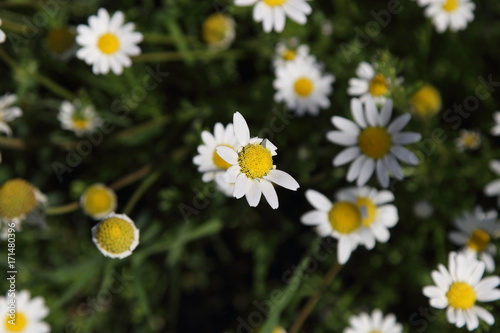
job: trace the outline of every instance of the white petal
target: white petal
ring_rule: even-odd
[[[375,102],[372,98],[368,98],[365,102],[365,112],[369,125],[374,127],[379,125],[379,121],[378,120],[379,116],[377,108]]]
[[[357,143],[358,139],[358,135],[356,134],[349,133],[340,131],[329,131],[326,136],[328,140],[334,143],[345,146],[349,146],[354,145]]]
[[[392,138],[393,143],[398,144],[400,145],[413,143],[421,140],[421,134],[413,132],[401,132],[393,135]]]
[[[250,180],[250,186],[247,192],[246,191],[246,195],[247,203],[248,201],[250,207],[256,207],[258,204],[260,200],[261,196],[261,189],[259,180]],[[267,183],[269,182],[263,181]]]
[[[359,177],[361,170],[367,159],[368,158],[363,155],[359,155],[354,161],[351,165],[349,169],[346,177],[347,181],[351,182],[355,179]]]
[[[407,149],[401,146],[396,145],[391,148],[391,153],[395,155],[398,159],[408,164],[412,165],[416,165],[419,163],[418,159],[415,154],[410,151]]]
[[[385,128],[388,123],[392,114],[393,103],[391,99],[387,99],[387,100],[383,106],[380,113],[379,124],[381,126]]]
[[[300,186],[294,178],[287,173],[280,170],[271,170],[265,178],[267,178],[277,184],[283,187],[294,191],[298,189]]]
[[[383,160],[379,159],[376,164],[377,178],[380,184],[383,188],[387,188],[389,185],[389,177],[387,168],[384,163]]]
[[[238,199],[242,197],[248,192],[251,185],[252,181],[251,179],[247,178],[245,174],[242,173],[238,175],[238,176],[235,183],[234,196],[234,197],[238,198]]]
[[[360,175],[357,180],[357,185],[359,186],[363,186],[371,177],[375,169],[375,163],[373,159],[367,158],[361,169],[360,174]]]
[[[493,325],[495,322],[495,320],[492,314],[483,308],[479,306],[474,306],[473,310],[478,316],[478,317],[484,321],[489,325]]]
[[[345,264],[348,260],[351,254],[353,247],[349,238],[350,237],[342,237],[339,239],[338,250],[338,260],[339,264]]]
[[[333,163],[334,166],[338,166],[343,165],[350,162],[360,155],[361,151],[360,151],[359,147],[355,146],[354,147],[350,147],[343,150],[334,158]]]
[[[235,134],[235,136],[239,144],[243,146],[247,144],[250,139],[250,134],[248,125],[243,116],[238,112],[236,112],[233,116],[233,123]]]
[[[358,124],[363,128],[367,126],[364,115],[363,111],[363,107],[361,102],[358,98],[354,98],[352,99],[351,100],[351,111],[354,118],[357,124]]]
[[[326,213],[315,210],[305,213],[301,218],[301,222],[306,225],[319,225],[324,223],[328,223],[328,218]]]
[[[358,135],[360,132],[359,127],[353,122],[349,120],[342,117],[334,116],[331,119],[332,124],[342,131],[353,135]]]
[[[405,113],[397,118],[393,121],[391,123],[388,128],[389,133],[394,134],[400,131],[407,125],[411,118],[411,116],[409,113]]]
[[[276,191],[273,185],[269,182],[265,180],[261,180],[260,183],[261,189],[264,196],[269,204],[273,209],[277,209],[279,207],[279,203]]]
[[[332,202],[325,196],[321,193],[317,191],[313,190],[306,190],[305,195],[310,204],[315,208],[320,211],[324,212],[328,212],[331,210],[332,206]]]
[[[238,163],[238,154],[232,148],[225,146],[218,146],[217,148],[216,146],[216,151],[219,156],[228,163],[232,165],[237,165]]]

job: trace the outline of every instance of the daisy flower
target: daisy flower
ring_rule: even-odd
[[[447,308],[446,315],[449,322],[459,328],[465,325],[470,332],[479,326],[479,318],[485,321],[488,325],[492,325],[495,321],[493,315],[482,307],[475,304],[478,302],[491,302],[500,299],[500,290],[495,288],[500,284],[500,278],[497,276],[492,276],[482,279],[485,268],[485,264],[463,254],[458,254],[452,251],[449,255],[448,270],[443,264],[438,265],[438,270],[432,271],[432,276],[435,286],[427,286],[423,288],[423,294],[430,299],[430,305],[435,308],[442,309]]]
[[[456,147],[459,152],[463,152],[467,150],[476,150],[480,147],[481,143],[481,136],[479,132],[477,131],[471,131],[462,129],[460,132],[459,136],[455,141]]]
[[[348,82],[349,86],[347,92],[351,96],[359,96],[363,102],[372,97],[378,106],[384,104],[391,93],[391,86],[394,84],[398,84],[398,82],[393,82],[383,74],[377,72],[372,65],[366,62],[361,62],[356,70],[356,74],[359,78],[351,78]]]
[[[17,99],[17,95],[13,94],[6,94],[0,97],[0,131],[8,135],[9,136],[13,134],[10,127],[7,123],[11,122],[11,121],[22,116],[22,111],[18,106],[11,106],[16,103]]]
[[[4,32],[0,29],[0,44],[5,42],[6,38],[6,36]],[[1,18],[0,21],[0,27],[2,23],[2,22]]]
[[[488,196],[498,196],[498,200],[497,203],[500,208],[500,179],[496,179],[486,185],[484,189],[484,193]],[[497,175],[500,176],[500,160],[492,160],[489,166],[492,171]]]
[[[393,314],[389,314],[384,317],[382,311],[378,309],[372,310],[371,316],[367,313],[362,313],[357,316],[353,316],[349,318],[349,322],[351,327],[344,329],[343,333],[402,333],[402,325],[396,322],[396,318]]]
[[[369,98],[364,104],[358,99],[351,99],[351,109],[355,122],[336,116],[332,117],[331,122],[341,131],[331,131],[327,133],[327,139],[332,142],[347,147],[337,155],[333,161],[333,166],[339,166],[354,161],[347,172],[347,180],[351,182],[357,179],[357,185],[362,186],[370,179],[375,170],[380,184],[386,188],[389,184],[389,170],[396,179],[403,180],[403,174],[397,159],[411,165],[418,165],[418,158],[402,145],[419,141],[422,138],[420,134],[412,132],[401,132],[412,117],[408,113],[401,115],[389,124],[392,112],[392,100],[387,100],[379,113],[373,99]]]
[[[306,23],[307,21],[306,15],[309,15],[312,11],[310,5],[304,0],[235,0],[235,6],[248,6],[255,5],[253,9],[253,17],[256,22],[262,22],[264,31],[270,33],[273,29],[277,32],[282,32],[285,26],[286,17],[288,17],[292,20],[302,25]]]
[[[306,45],[292,46],[293,42],[286,43],[284,42],[279,42],[276,46],[274,55],[273,60],[273,66],[275,69],[280,68],[287,64],[287,63],[292,62],[299,60],[305,60],[311,62],[316,62],[316,58],[310,54],[309,46]]]
[[[97,114],[94,107],[90,105],[81,106],[80,101],[76,100],[72,103],[66,100],[62,102],[58,116],[62,128],[64,129],[73,131],[79,137],[85,134],[94,132],[99,127],[102,125],[102,119]]]
[[[457,245],[462,247],[464,253],[471,255],[475,258],[479,257],[480,261],[484,262],[487,271],[491,273],[495,268],[495,262],[493,257],[496,253],[496,249],[495,245],[491,243],[491,240],[500,229],[500,225],[497,221],[497,213],[493,210],[486,213],[479,207],[476,207],[474,212],[466,212],[460,217],[455,220],[455,224],[459,231],[452,231],[449,235],[450,240]]]
[[[436,88],[429,84],[425,84],[417,91],[413,95],[410,99],[410,104],[414,113],[423,118],[429,117],[435,115],[440,111],[442,107],[442,103],[441,96],[439,92]]]
[[[76,38],[77,43],[83,47],[77,51],[77,58],[84,60],[88,65],[92,64],[94,74],[107,74],[111,68],[114,74],[119,75],[123,72],[123,67],[131,67],[131,61],[129,56],[135,56],[140,54],[141,50],[136,44],[142,41],[143,37],[141,33],[133,31],[136,26],[132,23],[124,24],[124,16],[122,12],[118,10],[111,18],[106,9],[100,8],[97,15],[90,16],[88,20],[89,25],[78,25],[77,30],[78,34]]]
[[[239,147],[237,151],[228,146],[218,146],[216,150],[219,156],[224,160],[231,165],[227,170],[224,176],[226,182],[235,184],[234,188],[233,197],[240,198],[245,196],[250,206],[254,207],[258,205],[262,193],[273,209],[278,208],[279,204],[277,194],[272,183],[276,184],[291,190],[296,191],[299,187],[297,181],[287,173],[277,169],[273,162],[273,156],[277,155],[276,151],[277,147],[272,144],[269,140],[256,137],[250,138],[250,134],[248,126],[243,116],[237,111],[233,116],[234,131]]]
[[[235,24],[234,20],[230,17],[224,14],[218,13],[214,13],[207,18],[204,22],[202,28],[202,36],[204,41],[211,47],[219,49],[224,49],[228,48],[230,44],[234,41],[235,35]]]
[[[327,108],[331,105],[328,97],[332,91],[332,85],[335,80],[334,76],[329,74],[323,75],[317,63],[304,59],[299,59],[295,61],[286,63],[283,67],[276,68],[276,78],[273,84],[276,90],[274,97],[275,102],[285,102],[288,109],[293,109],[298,116],[303,116],[307,111],[313,115],[318,115],[320,108]]]
[[[203,144],[198,147],[198,154],[193,159],[193,163],[198,166],[198,171],[203,174],[202,179],[203,182],[215,181],[217,188],[227,196],[233,196],[234,190],[234,183],[228,183],[222,179],[225,172],[232,166],[230,164],[220,157],[216,150],[220,146],[224,146],[234,150],[236,152],[239,147],[239,145],[235,137],[233,124],[229,124],[225,127],[220,123],[215,124],[213,134],[205,130],[201,134]]]
[[[495,136],[500,136],[500,111],[498,111],[493,114],[494,119],[495,123],[494,127],[491,128],[491,134]]]
[[[431,0],[425,1],[424,5],[428,4],[425,10],[425,15],[431,19],[438,33],[443,33],[448,28],[454,32],[465,29],[467,26],[474,18],[473,12],[475,8],[475,4],[469,0]]]
[[[4,320],[0,328],[0,332],[39,333],[46,333],[50,332],[50,326],[42,320],[49,314],[49,310],[46,306],[43,298],[39,296],[34,298],[30,298],[30,291],[22,290],[13,297],[9,295],[5,297],[0,297],[0,317]],[[15,308],[9,307],[10,304],[15,304]]]
[[[117,200],[115,192],[111,189],[100,183],[96,183],[88,187],[80,197],[80,205],[85,214],[95,219],[100,219],[108,215],[116,210],[117,204]]]
[[[104,256],[108,257],[121,259],[130,256],[139,243],[139,231],[132,220],[126,214],[118,214],[112,213],[92,228],[92,239],[94,243]]]

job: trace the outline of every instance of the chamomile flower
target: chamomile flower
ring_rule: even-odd
[[[436,88],[429,84],[424,84],[420,89],[416,91],[410,99],[410,104],[412,108],[413,113],[423,118],[431,117],[439,112],[442,106],[442,102],[440,93]]]
[[[500,136],[500,111],[496,111],[493,116],[495,123],[494,127],[491,128],[491,134],[495,136]]]
[[[239,145],[235,137],[233,124],[229,124],[225,127],[220,123],[215,124],[213,134],[205,130],[201,134],[203,144],[198,147],[198,154],[193,159],[193,163],[198,166],[198,171],[203,174],[202,179],[203,182],[215,181],[218,189],[227,196],[232,196],[234,191],[234,183],[228,183],[223,180],[223,176],[225,173],[232,165],[230,164],[220,157],[216,150],[220,146],[228,147],[236,152],[239,147]]]
[[[366,62],[361,62],[356,70],[356,74],[359,78],[351,78],[348,82],[349,86],[347,92],[351,96],[359,96],[360,100],[364,102],[371,97],[377,105],[381,105],[385,103],[387,98],[390,97],[392,86],[398,84],[398,82],[393,82],[383,74],[376,71],[376,69],[370,64]]]
[[[233,19],[227,15],[220,13],[214,13],[207,18],[203,23],[202,30],[202,35],[203,39],[210,47],[218,49],[224,49],[228,48],[230,44],[234,41],[235,35],[235,23]]]
[[[8,123],[22,116],[22,112],[21,108],[12,105],[16,103],[17,99],[17,95],[13,94],[6,94],[0,97],[0,131],[8,135],[8,136],[12,135],[11,129]]]
[[[93,106],[91,105],[81,105],[80,101],[76,100],[72,103],[66,100],[62,102],[58,115],[59,120],[63,129],[70,130],[74,132],[79,137],[85,134],[94,132],[99,127],[102,125],[102,119],[97,114]]]
[[[314,115],[318,114],[320,108],[327,108],[331,105],[328,97],[332,91],[332,85],[335,80],[334,76],[329,74],[323,75],[317,63],[304,59],[299,59],[295,61],[286,63],[283,67],[276,68],[276,78],[273,84],[276,90],[274,97],[275,102],[285,102],[288,109],[293,109],[298,116],[301,116],[308,112]]]
[[[425,15],[431,19],[438,33],[443,33],[448,28],[454,32],[464,30],[467,26],[474,18],[474,14],[475,4],[469,0],[429,0],[424,5],[428,4],[425,10]]]
[[[481,143],[481,136],[479,132],[478,131],[466,130],[462,129],[460,132],[459,136],[455,141],[458,151],[462,152],[468,150],[476,150],[480,147]]]
[[[286,42],[279,42],[276,46],[274,55],[273,60],[273,66],[275,69],[280,68],[287,64],[287,63],[292,62],[299,60],[305,60],[313,63],[316,62],[316,58],[310,54],[309,46],[305,45],[294,46],[290,45],[293,42],[284,43]]]
[[[370,179],[375,170],[380,184],[386,188],[389,184],[389,170],[396,179],[403,180],[403,174],[397,159],[411,165],[418,165],[418,159],[412,152],[402,146],[422,139],[420,134],[412,132],[401,132],[412,117],[408,113],[401,115],[389,124],[392,112],[392,100],[387,100],[379,113],[373,99],[368,98],[363,105],[359,99],[351,99],[351,109],[355,122],[336,116],[332,117],[331,122],[341,131],[331,131],[327,133],[327,139],[334,143],[347,147],[338,154],[333,161],[333,166],[339,166],[353,161],[347,173],[347,180],[351,182],[357,179],[357,185],[362,186]]]
[[[116,210],[117,204],[117,200],[115,192],[111,189],[100,183],[96,183],[88,187],[80,197],[80,205],[85,214],[95,219],[100,219],[108,215]]]
[[[497,214],[494,210],[484,213],[480,207],[476,207],[474,212],[466,212],[460,217],[455,220],[455,225],[460,230],[451,232],[449,235],[450,240],[457,245],[463,247],[463,252],[476,258],[485,263],[487,272],[493,272],[495,268],[495,262],[493,257],[496,252],[496,246],[490,241],[500,229],[500,225],[497,221]]]
[[[277,155],[276,151],[277,147],[272,144],[269,140],[256,137],[250,139],[250,132],[247,124],[241,113],[237,112],[233,115],[234,133],[239,145],[238,151],[226,146],[218,146],[216,149],[218,155],[225,161],[231,165],[227,170],[224,176],[226,182],[235,184],[233,196],[239,198],[245,196],[250,206],[254,207],[258,205],[262,194],[273,209],[278,208],[279,204],[277,194],[272,183],[273,183],[294,191],[298,189],[299,185],[295,179],[287,173],[277,169],[273,162],[273,156]]]
[[[0,29],[0,44],[5,42],[6,38],[6,36],[4,32]],[[0,27],[2,23],[2,22],[1,18],[0,21]]]
[[[104,256],[108,257],[121,259],[130,256],[139,243],[139,231],[132,220],[126,214],[118,214],[112,213],[105,218],[92,228],[92,239],[94,243]]]
[[[277,32],[282,32],[285,26],[285,21],[287,17],[296,22],[303,25],[307,22],[307,17],[312,11],[310,5],[304,0],[235,0],[235,6],[248,6],[255,5],[253,9],[253,17],[256,22],[262,22],[264,31],[270,33],[273,29]]]
[[[496,196],[499,198],[498,199],[497,203],[500,208],[500,179],[496,179],[487,184],[484,189],[484,193],[488,196]],[[492,160],[489,165],[491,170],[498,176],[500,176],[500,160]]]
[[[97,15],[90,16],[88,20],[89,25],[79,25],[77,28],[78,35],[75,40],[82,48],[78,50],[77,57],[83,60],[88,64],[93,66],[93,74],[107,74],[111,68],[114,74],[119,75],[123,73],[123,67],[131,67],[131,61],[129,57],[139,55],[141,51],[137,44],[142,41],[143,37],[141,33],[133,31],[136,26],[132,23],[124,24],[124,16],[122,12],[118,10],[111,18],[106,9],[100,8]]]
[[[449,322],[459,328],[465,325],[470,332],[479,326],[479,319],[481,319],[489,325],[492,325],[495,321],[493,315],[482,307],[475,304],[478,302],[491,302],[500,299],[500,290],[495,288],[500,284],[500,278],[497,276],[490,276],[482,279],[485,268],[485,264],[463,254],[459,254],[452,252],[449,254],[448,269],[442,264],[438,265],[438,270],[433,271],[431,276],[436,286],[427,286],[423,288],[423,294],[430,299],[430,305],[435,308],[442,309],[447,308],[446,315]]]
[[[362,313],[357,316],[353,316],[349,318],[349,322],[351,327],[344,329],[343,333],[401,333],[403,329],[401,324],[396,322],[396,318],[393,314],[389,314],[385,317],[380,309],[376,309],[372,311],[371,315],[367,313]]]
[[[42,320],[49,314],[49,309],[46,307],[44,299],[40,296],[33,298],[30,297],[30,292],[26,290],[20,290],[15,296],[7,294],[7,297],[0,297],[0,317],[2,321],[0,325],[0,333],[7,333],[15,332],[22,333],[46,333],[50,332],[50,326]],[[11,307],[13,303],[15,307]]]

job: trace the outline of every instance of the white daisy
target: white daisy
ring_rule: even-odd
[[[104,256],[108,257],[121,259],[130,256],[139,243],[139,231],[132,220],[126,214],[118,214],[112,213],[105,218],[92,228],[92,239],[94,243]]]
[[[317,63],[308,60],[300,59],[292,62],[289,62],[282,67],[276,68],[276,78],[273,84],[276,90],[274,97],[275,102],[285,102],[288,109],[293,109],[298,116],[301,116],[308,112],[313,115],[317,115],[320,108],[327,108],[331,105],[328,97],[332,91],[332,85],[335,80],[334,76],[329,74],[323,75]]]
[[[237,111],[233,116],[234,132],[239,145],[237,152],[232,148],[224,146],[218,146],[216,150],[220,157],[227,162],[232,165],[226,172],[224,176],[225,181],[229,183],[235,183],[233,197],[240,198],[245,195],[248,202],[251,207],[257,206],[260,200],[262,193],[273,209],[278,208],[279,204],[277,194],[271,182],[294,191],[298,189],[299,185],[296,180],[287,173],[277,169],[273,162],[273,156],[277,155],[276,151],[277,147],[272,144],[269,140],[256,137],[250,139],[250,134],[248,126],[242,115]]]
[[[6,34],[0,29],[0,44],[5,42],[6,38]],[[0,26],[2,25],[2,21],[0,18]]]
[[[465,325],[470,332],[479,326],[479,319],[484,320],[488,325],[492,325],[495,321],[491,313],[476,304],[478,302],[491,302],[500,299],[500,290],[494,288],[500,284],[500,278],[497,276],[492,276],[482,279],[485,268],[485,264],[463,254],[458,254],[452,251],[449,255],[448,270],[442,264],[438,265],[438,270],[432,271],[432,276],[435,286],[427,286],[423,288],[423,294],[430,299],[430,305],[435,308],[442,309],[447,308],[446,315],[449,322],[459,328]]]
[[[495,124],[491,129],[491,134],[495,136],[500,136],[500,111],[498,111],[494,113],[493,116],[495,123]]]
[[[449,235],[450,240],[457,245],[463,247],[464,253],[471,255],[475,258],[479,257],[480,261],[484,262],[487,271],[491,273],[495,268],[495,262],[493,257],[496,253],[496,249],[495,245],[491,243],[491,240],[500,229],[500,225],[497,221],[497,213],[493,210],[486,213],[479,207],[476,207],[474,212],[466,212],[460,217],[455,220],[455,224],[459,231],[452,231]]]
[[[232,166],[220,157],[216,150],[217,147],[222,146],[228,147],[232,149],[236,152],[240,146],[235,137],[233,124],[229,124],[225,127],[220,123],[215,124],[213,134],[207,131],[203,131],[201,134],[203,144],[198,146],[197,150],[199,154],[193,158],[193,163],[198,166],[198,171],[203,174],[202,177],[203,182],[215,181],[216,184],[219,190],[228,196],[232,196],[234,192],[234,183],[228,183],[222,179],[225,172]]]
[[[455,141],[458,151],[462,152],[468,150],[476,150],[480,147],[481,143],[481,136],[479,132],[477,131],[467,130],[461,129],[460,132],[459,136]]]
[[[498,196],[498,200],[497,203],[500,208],[500,179],[496,179],[487,184],[484,189],[484,193],[488,196]],[[492,160],[489,166],[492,171],[497,175],[500,176],[500,160]]]
[[[7,294],[7,297],[0,297],[0,318],[2,318],[2,323],[0,326],[0,332],[3,333],[17,332],[22,333],[46,333],[50,332],[50,326],[42,320],[49,314],[49,309],[46,307],[44,299],[40,296],[34,298],[30,298],[30,292],[25,290],[20,290],[15,296]],[[11,304],[15,305],[14,309]]]
[[[22,116],[22,112],[21,108],[12,105],[16,103],[17,99],[17,95],[13,94],[6,94],[0,97],[0,131],[8,135],[9,136],[13,134],[10,127],[7,123],[11,122],[11,121]]]
[[[118,76],[123,72],[123,67],[131,67],[131,61],[129,56],[135,56],[140,54],[141,50],[136,44],[142,41],[143,37],[141,33],[133,31],[136,26],[132,23],[124,24],[124,16],[122,12],[118,11],[110,18],[109,14],[106,9],[100,8],[97,15],[90,16],[88,20],[89,25],[79,25],[77,28],[78,35],[76,39],[77,43],[83,47],[77,53],[77,58],[84,60],[88,65],[92,64],[94,74],[107,74],[110,69]]]
[[[394,83],[381,73],[377,72],[372,65],[366,62],[361,62],[356,70],[356,74],[359,78],[352,78],[348,80],[349,86],[347,92],[349,96],[360,96],[360,100],[364,102],[366,99],[373,98],[378,106],[384,104],[391,93],[391,86],[394,84],[398,84],[398,82],[394,82]]]
[[[305,45],[301,45],[293,47],[291,42],[287,43],[283,42],[279,42],[276,46],[274,55],[273,60],[273,67],[276,69],[282,67],[287,63],[299,60],[305,60],[311,62],[316,62],[316,58],[310,54],[309,46]]]
[[[373,99],[368,98],[363,105],[359,99],[351,99],[351,111],[356,122],[337,116],[332,117],[331,122],[341,131],[331,131],[327,133],[327,139],[334,143],[348,147],[337,155],[333,161],[333,166],[339,166],[354,161],[347,172],[347,180],[351,182],[357,179],[357,185],[362,187],[371,177],[375,169],[379,183],[384,187],[389,187],[389,171],[399,180],[403,179],[403,174],[397,159],[411,165],[418,165],[418,158],[402,145],[419,141],[422,138],[420,134],[412,132],[401,132],[412,117],[408,113],[401,115],[389,124],[392,112],[392,100],[388,99],[379,113]]]
[[[204,22],[202,28],[202,35],[203,39],[210,47],[218,49],[227,49],[234,40],[236,34],[235,31],[235,24],[234,20],[230,17],[224,14],[220,13],[214,13],[207,18]]]
[[[73,131],[77,136],[81,136],[85,134],[94,132],[99,127],[103,124],[102,119],[97,114],[94,107],[91,105],[82,106],[80,101],[76,100],[72,103],[66,100],[62,102],[58,115],[58,119],[61,123],[61,127],[64,129]]]
[[[270,33],[273,29],[277,32],[282,32],[285,26],[285,21],[287,16],[292,20],[302,25],[306,23],[307,19],[306,15],[309,15],[312,11],[311,6],[304,0],[235,0],[235,6],[248,6],[255,5],[253,9],[253,17],[256,22],[262,22],[264,31]]]
[[[396,322],[396,318],[393,314],[389,314],[384,317],[382,311],[378,309],[372,310],[371,316],[367,313],[362,313],[357,316],[353,316],[349,318],[349,322],[351,327],[344,329],[343,333],[402,333],[402,325]]]
[[[425,15],[431,19],[438,33],[443,33],[448,28],[454,32],[465,29],[469,23],[474,19],[474,14],[475,4],[469,0],[430,0],[426,1],[422,1],[421,5],[429,5],[425,10]]]

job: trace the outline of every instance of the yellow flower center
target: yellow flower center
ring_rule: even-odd
[[[336,202],[331,209],[328,214],[330,224],[333,229],[338,232],[342,234],[349,234],[353,232],[359,228],[362,222],[362,218],[359,210],[357,206],[349,202]]]
[[[385,156],[389,151],[392,145],[392,140],[391,136],[385,128],[381,127],[367,127],[362,131],[358,137],[358,143],[361,151],[367,156],[373,159],[378,159]]]
[[[388,85],[385,78],[383,74],[377,74],[370,80],[369,85],[369,91],[372,96],[379,96],[386,95],[388,91]]]
[[[421,88],[411,97],[410,102],[414,108],[417,114],[423,117],[431,116],[437,113],[441,108],[442,104],[441,97],[437,89],[430,85],[426,84]]]
[[[219,13],[210,15],[203,24],[202,31],[202,36],[205,42],[209,44],[216,44],[222,42],[226,37],[230,24],[230,19],[226,16]]]
[[[464,310],[472,308],[474,306],[476,299],[476,294],[473,288],[469,284],[462,282],[454,282],[450,287],[446,295],[449,305],[457,309],[462,309]]]
[[[285,49],[282,54],[282,59],[286,61],[293,61],[296,57],[296,52],[293,52],[295,51],[289,49]]]
[[[442,6],[443,9],[448,12],[452,12],[456,10],[459,6],[459,1],[457,0],[446,0],[446,1]]]
[[[120,46],[120,42],[116,35],[111,33],[105,33],[99,37],[97,45],[100,51],[105,54],[109,55],[113,54],[118,51]]]
[[[97,226],[95,233],[95,238],[100,248],[111,254],[120,254],[129,250],[135,239],[135,232],[134,228],[130,222],[118,217],[111,217],[104,220]]]
[[[72,120],[73,127],[78,130],[84,130],[88,128],[90,124],[90,120],[75,112],[73,115]]]
[[[382,333],[382,332],[377,330],[373,330],[368,333]]]
[[[481,139],[479,134],[475,132],[465,132],[460,136],[460,141],[465,148],[471,149],[475,149],[479,147]]]
[[[22,332],[25,328],[28,322],[26,317],[23,313],[17,312],[15,314],[15,319],[13,319],[8,315],[7,314],[5,325],[7,332]]]
[[[47,39],[47,44],[50,50],[55,53],[61,54],[70,49],[74,43],[75,38],[68,28],[64,27],[59,27],[61,28],[57,28],[50,30]]]
[[[280,6],[286,2],[288,0],[263,0],[267,5],[272,7],[276,6]]]
[[[314,83],[309,79],[305,77],[301,77],[295,81],[294,88],[295,92],[301,97],[305,97],[309,96],[312,92],[314,88]]]
[[[366,227],[369,227],[373,222],[377,216],[377,206],[370,199],[363,197],[358,197],[357,200],[356,204],[360,209],[364,209],[366,211],[366,215],[367,216],[362,219],[362,225]]]
[[[114,192],[110,189],[100,184],[94,184],[87,189],[83,194],[82,199],[82,208],[86,214],[95,217],[103,217],[108,214],[112,212],[116,207],[116,196]]]
[[[268,172],[273,168],[273,162],[271,152],[266,148],[259,144],[249,144],[242,149],[238,156],[238,162],[242,173],[244,173],[247,177],[252,179],[261,178],[268,174]]]
[[[230,164],[220,157],[216,150],[217,149],[214,149],[213,156],[213,162],[215,166],[221,169],[227,170],[230,166],[231,168],[231,164]],[[233,147],[229,145],[223,144],[222,144],[215,147],[225,146],[233,149]]]
[[[0,189],[0,217],[6,219],[11,219],[25,216],[36,208],[37,204],[35,193],[35,188],[29,183],[22,179],[14,179],[6,182]]]
[[[475,229],[472,234],[467,244],[467,246],[477,252],[480,252],[485,250],[489,244],[490,242],[490,235],[486,232],[480,229]]]

